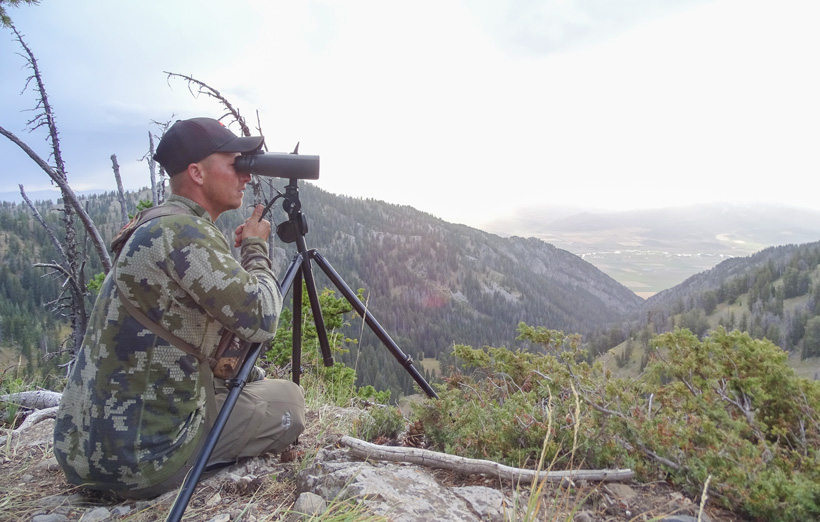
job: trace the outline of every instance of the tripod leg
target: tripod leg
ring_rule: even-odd
[[[262,343],[254,343],[247,357],[243,363],[236,378],[231,381],[230,390],[222,407],[219,412],[199,454],[193,466],[186,476],[182,484],[178,495],[165,522],[176,522],[180,521],[211,455],[233,409],[244,387],[257,359],[262,352],[263,347]]]
[[[297,386],[300,382],[301,370],[301,349],[302,327],[302,269],[305,256],[298,252],[286,270],[280,285],[280,291],[283,297],[289,290],[293,288],[292,301],[293,306],[292,347],[292,380]]]
[[[293,310],[292,339],[292,358],[291,362],[292,370],[292,379],[295,384],[300,384],[301,368],[301,351],[302,329],[302,300],[303,294],[302,283],[303,279],[301,269],[295,278],[294,283],[292,300]]]
[[[315,250],[311,250],[309,254],[317,263],[330,280],[341,292],[347,300],[364,319],[366,323],[393,355],[402,365],[421,388],[431,398],[438,398],[437,394],[413,365],[412,358],[402,351],[354,293],[324,257]]]
[[[334,361],[330,349],[318,295],[312,270],[309,256],[305,256],[302,264],[302,268],[301,272],[304,278],[312,313],[323,358],[323,362],[326,367],[333,367]]]

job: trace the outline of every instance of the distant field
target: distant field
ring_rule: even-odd
[[[0,346],[0,375],[4,374],[5,370],[11,366],[17,365],[20,361],[20,357],[18,352],[9,347],[4,346]]]
[[[695,274],[709,270],[729,257],[712,254],[676,254],[669,252],[630,250],[576,254],[640,296],[646,298],[659,292],[676,286]]]
[[[427,357],[420,362],[420,367],[424,370],[430,371],[434,376],[440,376],[441,374],[440,362],[434,358]]]
[[[728,258],[749,256],[770,246],[820,241],[820,215],[815,211],[758,205],[711,204],[617,212],[564,211],[560,215],[551,212],[549,207],[524,209],[505,219],[485,224],[483,229],[504,236],[535,237],[581,257],[640,296],[646,297],[679,284],[695,274],[708,270]]]
[[[740,241],[731,239],[725,234],[709,238],[699,237],[664,240],[644,236],[633,229],[589,232],[571,232],[544,234],[537,237],[555,246],[577,255],[642,297],[647,298],[661,291],[674,287],[694,275],[711,269],[723,261],[735,257],[749,256],[768,246],[754,241]]]

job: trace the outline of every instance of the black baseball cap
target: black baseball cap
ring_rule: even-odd
[[[246,153],[258,150],[264,142],[264,137],[238,137],[217,120],[210,118],[201,117],[185,120],[178,120],[166,131],[157,147],[153,158],[162,165],[167,173],[172,176],[186,169],[189,164],[198,162],[215,152],[225,152]]]

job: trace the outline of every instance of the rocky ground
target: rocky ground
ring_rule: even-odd
[[[344,455],[346,449],[337,447],[340,436],[349,434],[353,412],[347,409],[327,407],[309,413],[308,429],[294,448],[280,455],[248,460],[225,470],[200,483],[185,513],[184,520],[210,522],[247,521],[294,521],[293,506],[297,499],[297,477],[309,468],[317,468],[316,461],[326,454]],[[100,495],[87,493],[68,484],[54,459],[51,447],[53,419],[45,419],[23,432],[12,434],[0,448],[0,522],[124,521],[143,522],[164,520],[174,501],[175,492],[149,501],[118,502]],[[540,511],[527,520],[571,521],[575,522],[672,520],[695,522],[700,514],[699,499],[688,499],[664,482],[641,484],[631,482],[602,484],[582,483],[567,485],[546,484],[540,494]],[[530,495],[528,486],[515,490],[487,476],[465,476],[453,471],[418,469],[444,488],[463,488],[469,485],[497,489],[504,500],[506,518],[523,519]],[[330,507],[314,520],[413,520],[400,514],[375,518],[364,513],[362,499],[342,500],[328,499]],[[727,512],[710,507],[708,501],[700,520],[716,522],[743,520]],[[377,463],[376,467],[389,474],[391,468]]]

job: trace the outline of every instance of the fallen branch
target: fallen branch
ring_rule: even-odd
[[[0,396],[0,401],[14,404],[25,408],[39,410],[58,406],[62,397],[62,393],[46,390],[33,390],[4,395]]]
[[[0,446],[5,445],[9,437],[14,437],[27,430],[36,424],[44,420],[52,418],[56,418],[58,406],[51,407],[37,410],[33,412],[15,429],[5,436],[0,436]]]
[[[340,443],[350,448],[352,454],[360,458],[396,462],[403,462],[435,468],[452,470],[465,474],[483,474],[496,476],[519,483],[530,483],[537,480],[555,482],[559,482],[567,479],[600,482],[614,482],[630,480],[635,476],[631,469],[603,470],[587,470],[543,471],[538,473],[534,470],[509,467],[492,461],[466,458],[423,449],[406,447],[380,446],[347,436],[343,436]]]

